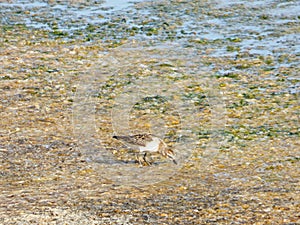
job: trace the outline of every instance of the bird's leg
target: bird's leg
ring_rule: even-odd
[[[139,153],[136,154],[136,159],[140,166],[143,166],[142,162],[140,158]]]
[[[151,164],[151,163],[147,161],[146,156],[147,156],[147,152],[146,151],[143,157],[143,159],[146,164],[146,165],[150,166]]]

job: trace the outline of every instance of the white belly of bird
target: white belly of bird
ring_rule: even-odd
[[[147,143],[146,146],[140,146],[139,149],[141,152],[157,152],[158,150],[158,148],[160,143],[160,139],[155,137],[152,141]]]

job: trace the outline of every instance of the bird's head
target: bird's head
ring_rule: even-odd
[[[169,148],[167,148],[165,154],[166,152],[166,156],[172,160],[174,164],[177,164],[177,162],[175,158],[175,154],[173,150]]]

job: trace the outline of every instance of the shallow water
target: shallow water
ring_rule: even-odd
[[[66,215],[70,215],[69,221],[109,218],[112,212],[115,216],[127,215],[136,224],[143,224],[142,215],[153,224],[186,224],[190,222],[205,224],[234,223],[239,219],[241,224],[270,223],[286,218],[285,223],[292,223],[298,220],[299,205],[290,203],[299,201],[299,95],[300,91],[299,66],[299,1],[263,1],[141,1],[133,4],[127,1],[121,7],[116,0],[112,6],[98,0],[88,4],[84,1],[29,1],[0,2],[1,23],[0,44],[0,95],[1,124],[0,159],[1,163],[0,208],[5,219],[0,218],[0,223],[7,224],[12,221],[37,221],[54,220],[56,214],[66,224]],[[146,130],[154,131],[173,147],[179,163],[177,167],[158,157],[152,167],[138,167],[134,162],[134,154],[123,145],[112,140],[112,135]],[[143,187],[140,193],[131,187],[122,188],[128,184]],[[49,218],[44,218],[45,207],[49,208]],[[54,211],[61,206],[65,206],[62,210]],[[76,213],[70,214],[67,207]]]
[[[129,7],[140,0],[123,0],[95,1],[91,3],[79,1],[62,2],[48,1],[36,1],[25,0],[21,1],[15,1],[12,3],[0,2],[0,6],[2,17],[2,22],[10,24],[17,23],[23,23],[27,26],[34,28],[51,30],[50,23],[57,23],[59,29],[67,32],[71,32],[75,29],[81,29],[85,27],[89,24],[95,24],[101,22],[106,21],[105,17],[111,14]],[[17,18],[12,14],[19,13],[19,18]]]
[[[202,3],[189,3],[184,5],[164,2],[165,6],[160,8],[158,4],[154,9],[151,5],[156,5],[148,1],[123,1],[119,0],[109,1],[97,1],[89,3],[78,1],[64,2],[23,0],[10,3],[0,2],[2,24],[15,24],[23,23],[29,27],[57,32],[64,32],[65,37],[72,39],[79,33],[78,38],[82,37],[82,32],[86,35],[97,36],[100,32],[103,39],[127,38],[138,39],[161,39],[172,38],[173,42],[194,39],[206,40],[208,46],[218,46],[218,40],[223,45],[210,52],[210,56],[235,56],[240,52],[248,52],[255,55],[266,56],[271,55],[275,52],[299,55],[300,49],[299,32],[290,31],[289,27],[299,24],[299,17],[300,5],[299,1],[283,3],[279,1],[222,1],[215,4],[211,3],[209,8],[203,8]],[[226,43],[239,50],[227,51]],[[136,29],[130,35],[124,30],[131,30]],[[111,32],[109,26],[113,26],[116,32]],[[174,28],[169,30],[170,25]],[[238,41],[228,41],[238,39]]]

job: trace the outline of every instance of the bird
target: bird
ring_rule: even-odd
[[[144,163],[147,163],[145,164],[149,166],[152,164],[146,159],[147,153],[158,153],[162,155],[164,157],[168,158],[173,161],[174,164],[177,164],[173,150],[169,148],[167,144],[161,139],[149,133],[146,134],[138,134],[126,136],[120,136],[114,135],[113,138],[119,140],[119,141],[123,141],[134,146],[134,147],[138,147],[140,153],[144,153],[143,158]],[[139,156],[139,154],[137,154],[137,159],[140,165],[143,165],[143,163]]]

